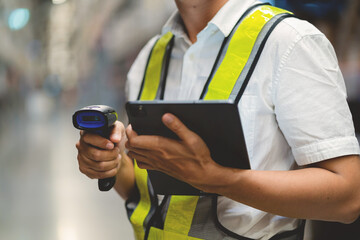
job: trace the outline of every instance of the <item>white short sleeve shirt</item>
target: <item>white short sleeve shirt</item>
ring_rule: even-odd
[[[347,155],[360,154],[359,144],[355,136],[352,118],[346,100],[346,89],[333,47],[324,35],[308,22],[295,18],[286,18],[274,29],[267,42],[253,74],[239,104],[240,114],[252,170],[286,170],[336,157]],[[178,12],[175,12],[163,28],[163,32],[172,31],[175,36],[175,42],[171,57],[164,100],[190,100],[199,98],[224,38],[229,34],[239,18],[249,7],[259,2],[255,0],[229,0],[203,30],[198,34],[196,43],[191,44],[184,31]],[[225,197],[218,197],[218,218],[224,226],[245,237],[256,239],[268,239],[279,231],[292,230],[297,226],[297,220],[269,214],[233,201]],[[133,65],[128,75],[127,90],[129,100],[135,100],[140,88],[149,53],[157,37],[153,37],[142,50]]]

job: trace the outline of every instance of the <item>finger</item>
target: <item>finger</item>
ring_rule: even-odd
[[[107,174],[108,172],[112,172],[114,169],[117,173],[117,171],[120,167],[121,161],[120,162],[121,157],[119,154],[118,158],[112,161],[104,162],[97,162],[87,158],[87,157],[81,154],[78,154],[78,161],[81,172],[88,176],[91,175],[98,174],[95,176],[103,177],[102,175],[100,176],[100,174],[104,173]]]
[[[123,123],[119,122],[121,121],[117,121],[115,122],[110,134],[110,137],[109,137],[112,142],[115,143],[115,144],[120,142],[125,135],[125,129]]]
[[[152,144],[150,143],[153,143],[157,141],[157,139],[152,139],[157,136],[150,136],[146,135],[138,136],[138,134],[133,130],[131,125],[130,125],[126,128],[126,132],[128,140],[125,144],[126,148],[130,149],[131,148],[148,149],[152,149]]]
[[[88,167],[90,167],[93,170],[100,173],[101,172],[105,172],[109,171],[113,169],[118,169],[119,161],[115,160],[111,161],[105,162],[93,162],[93,165]]]
[[[177,141],[175,140],[166,138],[161,136],[151,135],[143,135],[133,138],[129,138],[125,145],[128,149],[146,150],[153,151],[157,151],[162,148],[166,147],[173,142]]]
[[[156,153],[154,151],[150,151],[145,149],[141,149],[130,147],[127,155],[131,158],[140,158],[145,160],[142,160],[149,163],[149,164],[151,163],[151,159],[150,159],[152,156],[153,158]]]
[[[148,157],[149,156],[147,152],[136,150],[128,150],[130,151],[126,154],[132,159],[134,159],[139,160],[139,159],[143,162],[145,162],[149,164],[150,164],[151,161],[150,160]]]
[[[109,178],[115,176],[117,173],[117,169],[113,169],[105,172],[98,172],[92,169],[88,168],[85,166],[80,166],[79,168],[80,172],[84,174],[90,178],[93,179],[100,179]]]
[[[187,128],[175,115],[168,113],[167,113],[162,116],[162,120],[166,127],[167,127],[172,131],[182,140],[186,142],[191,138],[197,135]]]
[[[153,170],[154,168],[152,164],[151,165],[151,160],[149,159],[145,156],[136,152],[132,152],[132,151],[128,153],[128,155],[129,157],[136,160],[136,162],[139,167],[139,168]]]
[[[92,145],[86,143],[82,140],[80,140],[77,144],[76,146],[79,152],[80,153],[90,159],[94,161],[111,161],[115,159],[116,159],[120,152],[120,148],[116,147],[110,150],[105,150],[95,147]]]
[[[114,148],[114,143],[113,143],[108,139],[96,134],[88,132],[85,131],[80,138],[80,141],[92,146],[96,147],[100,149],[109,149],[109,150]]]
[[[90,160],[87,156],[80,153],[79,152],[78,157],[79,164],[83,164],[96,171],[103,172],[113,169],[113,168],[117,168],[119,164],[121,159],[121,155],[119,154],[118,153],[117,157],[112,160],[106,161],[95,161],[91,159]]]
[[[128,135],[128,140],[125,145],[128,149],[132,148],[139,149],[156,151],[161,148],[168,146],[169,144],[178,142],[179,141],[173,139],[167,138],[161,136],[153,135],[142,135],[138,136],[136,132],[132,130],[131,126],[130,126],[126,129],[127,137]]]
[[[137,164],[140,169],[153,170],[154,170],[156,169],[152,167],[152,166],[147,164],[143,162],[137,161]]]
[[[130,123],[126,129],[126,133],[128,140],[132,139],[138,136],[138,134],[132,129],[132,125]]]

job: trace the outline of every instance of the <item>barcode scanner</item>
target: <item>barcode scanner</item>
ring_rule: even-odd
[[[118,117],[117,112],[112,108],[108,106],[104,105],[92,105],[83,108],[77,111],[73,115],[73,124],[75,128],[97,134],[105,138],[109,139],[110,134],[111,132],[111,128],[114,124]],[[108,178],[98,180],[98,187],[100,191],[109,191],[114,185],[116,180],[116,176]]]

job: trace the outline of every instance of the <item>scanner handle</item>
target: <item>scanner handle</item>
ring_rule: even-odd
[[[114,185],[116,181],[116,176],[111,177],[102,179],[98,179],[98,187],[100,191],[109,191]],[[109,139],[110,137],[110,128],[105,128],[102,130],[98,130],[96,133],[105,138]]]

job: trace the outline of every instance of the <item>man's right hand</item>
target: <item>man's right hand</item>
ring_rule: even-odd
[[[80,171],[87,176],[92,179],[100,179],[112,177],[116,175],[121,167],[123,153],[124,151],[124,144],[126,136],[124,133],[124,126],[120,121],[116,121],[110,135],[110,140],[95,134],[84,131],[80,131],[80,140],[76,143],[76,147],[78,150],[78,155],[77,157]]]
[[[80,131],[80,138],[75,147],[78,149],[78,155],[77,157],[80,171],[91,179],[102,179],[112,177],[116,175],[116,181],[114,188],[122,198],[127,199],[130,195],[134,194],[135,186],[135,179],[133,162],[125,153],[125,143],[127,140],[123,123],[116,121],[110,135],[110,139],[107,139],[95,134],[84,131]]]
[[[76,147],[78,150],[78,158],[77,156],[80,171],[91,179],[102,179],[117,176],[114,188],[125,200],[135,191],[135,178],[132,160],[125,154],[125,143],[127,140],[123,123],[116,121],[110,135],[110,139],[107,139],[95,134],[84,131],[80,131],[80,140],[76,143]]]

